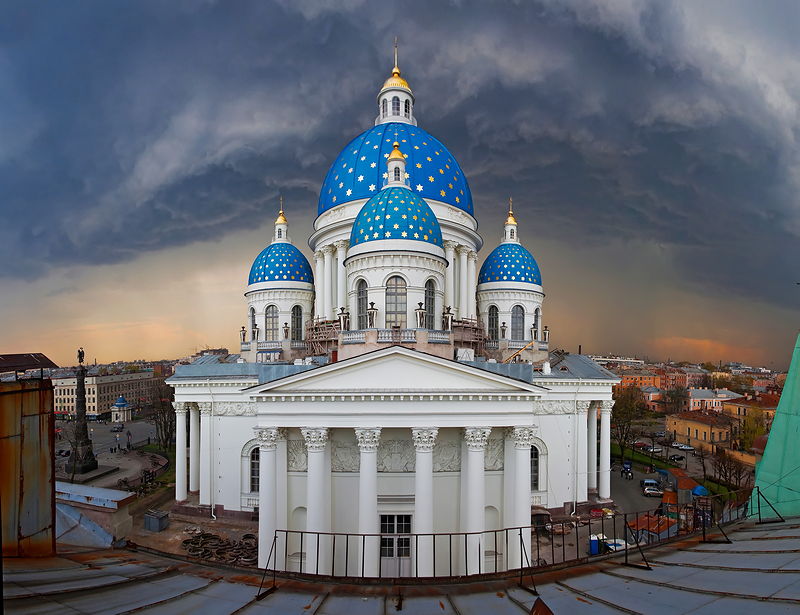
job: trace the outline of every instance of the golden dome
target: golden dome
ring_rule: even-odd
[[[383,86],[382,91],[389,88],[403,88],[411,92],[411,89],[408,83],[401,75],[400,69],[395,65],[392,71],[392,75],[385,81]]]
[[[517,222],[513,214],[513,201],[511,197],[509,197],[509,207],[508,216],[505,223],[506,225],[511,224],[517,225]]]
[[[280,209],[278,217],[276,219],[275,224],[286,224],[288,223],[283,210],[283,198],[281,195],[280,200]]]
[[[388,158],[386,162],[390,161],[395,160],[405,161],[405,157],[399,149],[399,142],[395,141],[393,144],[393,149]]]

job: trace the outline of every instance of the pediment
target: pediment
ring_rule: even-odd
[[[252,394],[266,393],[357,392],[370,393],[413,392],[470,393],[542,393],[546,390],[538,386],[515,380],[470,366],[399,347],[391,348],[367,354],[252,388]]]

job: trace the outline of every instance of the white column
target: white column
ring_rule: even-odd
[[[276,496],[277,492],[276,473],[276,448],[278,433],[278,429],[273,427],[254,429],[259,445],[259,508],[258,531],[258,567],[276,569],[277,551],[272,547],[277,527],[276,514]]]
[[[445,292],[444,305],[451,307],[454,314],[456,310],[456,298],[454,297],[455,275],[456,264],[455,259],[455,250],[457,243],[453,241],[446,241],[443,243],[445,250],[445,257],[448,263],[446,271],[445,286]]]
[[[200,475],[199,459],[200,451],[200,424],[199,409],[192,404],[189,409],[190,419],[189,433],[190,443],[189,456],[190,460],[189,465],[189,491],[195,493],[199,491]]]
[[[184,502],[187,498],[187,482],[186,419],[186,404],[183,402],[173,402],[176,416],[176,447],[175,468],[176,472],[175,483],[175,499],[179,502]]]
[[[288,491],[288,471],[287,438],[286,430],[279,428],[276,446],[276,493],[275,497],[276,517],[276,525],[278,529],[285,529],[289,528],[287,499]],[[277,544],[277,556],[274,560],[278,570],[286,570],[286,564],[285,560],[287,535],[279,533]]]
[[[211,422],[212,402],[198,402],[200,414],[200,483],[199,504],[202,506],[211,506],[211,474],[212,470],[211,459],[211,439],[212,433]]]
[[[346,256],[346,250],[348,246],[348,242],[344,240],[340,240],[335,242],[337,257],[336,269],[337,273],[337,294],[336,301],[333,307],[335,313],[339,313],[339,308],[344,307],[346,311],[348,309],[346,289],[345,268],[344,263]]]
[[[324,295],[325,291],[324,276],[324,255],[322,250],[318,250],[314,253],[315,263],[315,316],[319,318],[324,315]]]
[[[535,557],[531,552],[531,481],[531,448],[536,432],[536,427],[514,427],[512,433],[514,444],[514,515],[513,526],[524,529],[509,535],[508,569],[514,569],[529,566]]]
[[[438,432],[438,428],[414,428],[412,432],[412,438],[415,446],[414,509],[414,524],[413,533],[418,534],[432,534],[434,530],[433,524],[434,502],[432,452]],[[433,537],[420,536],[416,542],[417,551],[415,555],[417,564],[417,570],[412,570],[412,575],[419,577],[434,577],[433,547]]]
[[[468,317],[473,318],[477,318],[476,297],[476,273],[477,253],[474,251],[470,251],[468,255],[468,279],[467,283],[468,301]]]
[[[323,277],[324,287],[324,312],[323,317],[327,319],[332,318],[333,294],[333,286],[332,282],[333,268],[333,246],[328,245],[322,248],[324,259],[324,273]]]
[[[330,538],[319,534],[319,541],[316,532],[328,532],[329,524],[326,520],[328,507],[325,498],[326,489],[325,464],[325,451],[328,440],[328,428],[302,428],[301,432],[305,440],[307,451],[306,511],[306,533],[303,537],[306,555],[306,560],[303,566],[303,572],[324,574],[328,574],[329,570],[326,556],[329,550],[326,545]]]
[[[468,282],[467,278],[468,270],[468,264],[467,264],[469,249],[465,246],[458,246],[459,264],[459,285],[460,295],[458,305],[459,309],[458,314],[459,319],[463,319],[468,317]]]
[[[356,436],[360,453],[358,511],[358,534],[376,534],[380,531],[377,498],[377,451],[380,439],[381,428],[367,428],[365,429],[355,429]],[[359,549],[363,548],[356,575],[368,577],[379,577],[379,553],[380,545],[378,537],[368,537],[358,541]]]
[[[465,428],[464,433],[467,449],[467,480],[466,517],[465,532],[483,532],[485,528],[485,450],[491,428]],[[466,541],[465,566],[466,574],[476,574],[483,571],[483,534],[469,534]]]
[[[587,449],[587,415],[592,403],[588,401],[577,401],[576,426],[577,446],[575,456],[576,488],[576,492],[575,496],[576,502],[585,502],[588,498],[588,488],[587,484],[588,476],[588,455],[584,454]]]
[[[587,466],[588,482],[588,491],[596,493],[598,485],[597,478],[597,418],[598,402],[594,402],[589,408],[587,434],[587,450],[588,462]]]
[[[601,409],[600,440],[600,457],[599,478],[598,495],[600,499],[609,499],[611,495],[610,483],[611,451],[610,453],[611,441],[611,431],[610,427],[611,419],[611,413],[614,401],[603,401]]]

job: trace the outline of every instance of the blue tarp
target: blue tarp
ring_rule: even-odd
[[[698,485],[692,490],[692,494],[695,496],[707,496],[709,495],[709,491],[703,486],[702,485]]]

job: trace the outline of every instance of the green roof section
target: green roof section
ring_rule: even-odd
[[[797,337],[789,370],[772,425],[766,447],[761,462],[757,465],[755,485],[782,516],[800,516],[800,336]],[[771,517],[772,511],[762,502],[761,512]],[[752,504],[757,507],[756,497],[754,493]]]

